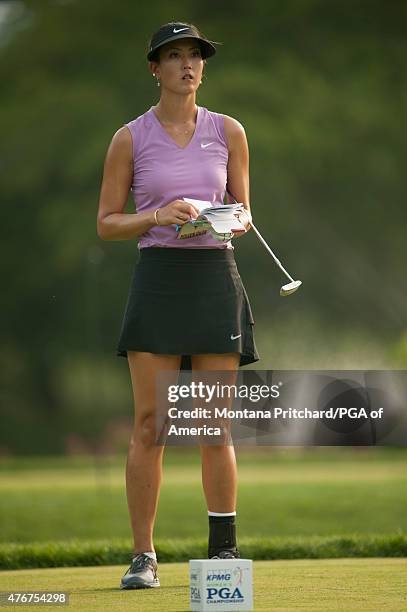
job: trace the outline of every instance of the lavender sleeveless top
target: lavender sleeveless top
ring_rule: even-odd
[[[188,145],[183,148],[178,145],[163,127],[151,107],[148,111],[126,124],[131,133],[133,146],[133,179],[131,188],[137,212],[149,211],[164,206],[174,200],[186,197],[208,201],[214,204],[223,204],[226,189],[228,153],[224,130],[224,116],[198,105],[195,131]],[[154,226],[140,237],[138,243],[138,249],[150,247],[234,249],[230,241],[224,242],[216,240],[209,231],[205,234],[194,238],[177,239],[176,225]]]

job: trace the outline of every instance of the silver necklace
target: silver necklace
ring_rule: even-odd
[[[194,128],[182,131],[182,128],[180,132],[177,128],[176,133],[178,134],[182,134],[187,135],[193,131],[193,129],[195,129],[195,125]],[[170,126],[170,129],[174,129],[174,128]]]

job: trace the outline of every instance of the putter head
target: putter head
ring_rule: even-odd
[[[293,293],[301,286],[302,282],[302,281],[297,280],[292,282],[291,282],[281,287],[280,292],[280,296],[287,296]]]

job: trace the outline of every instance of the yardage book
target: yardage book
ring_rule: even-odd
[[[235,215],[237,211],[244,210],[243,204],[215,205],[214,207],[209,201],[205,201],[188,198],[182,198],[187,202],[192,204],[198,209],[200,213],[197,219],[188,222],[181,226],[177,226],[178,235],[177,238],[182,239],[191,238],[205,234],[210,231],[215,239],[222,241],[226,241],[232,238],[234,232],[243,231],[245,228]]]

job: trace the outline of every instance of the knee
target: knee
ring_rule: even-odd
[[[209,454],[226,453],[230,451],[226,450],[229,446],[233,445],[233,440],[231,435],[231,431],[230,424],[222,420],[214,420],[213,425],[218,430],[216,438],[211,438],[208,440],[208,444],[203,446]]]
[[[144,413],[141,417],[136,418],[132,441],[135,443],[140,444],[145,447],[151,447],[157,445],[157,430],[155,413],[153,411]]]

